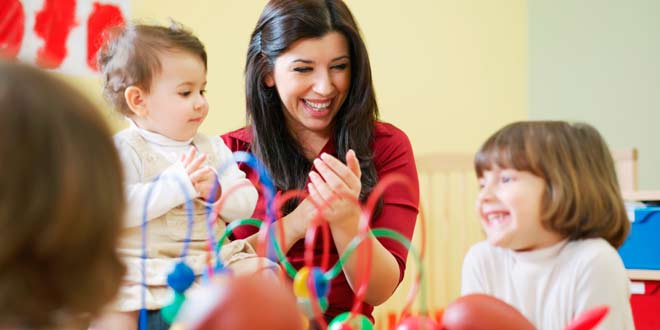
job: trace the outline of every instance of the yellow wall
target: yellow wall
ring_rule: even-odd
[[[394,123],[408,133],[417,154],[441,151],[464,151],[473,152],[488,135],[507,122],[527,118],[527,6],[524,0],[481,1],[451,0],[413,0],[383,1],[347,0],[360,25],[370,53],[377,95],[383,120]],[[206,43],[209,55],[208,91],[211,111],[201,130],[208,134],[218,134],[241,126],[244,122],[243,69],[249,35],[266,0],[194,0],[195,6],[180,1],[140,0],[133,2],[132,17],[146,22],[166,23],[169,16],[188,26]],[[101,103],[98,80],[74,78],[75,82]]]
[[[412,140],[416,154],[440,151],[474,151],[493,131],[509,121],[526,118],[527,86],[527,9],[525,0],[490,1],[486,0],[444,0],[376,1],[354,0],[349,3],[364,33],[372,61],[377,94],[384,120],[392,122],[404,129]]]
[[[362,29],[370,53],[377,95],[383,119],[398,126],[408,133],[417,155],[434,152],[456,151],[472,153],[486,137],[507,122],[527,118],[527,2],[523,0],[393,0],[389,1],[347,0]],[[190,27],[206,44],[209,55],[208,95],[211,111],[201,130],[208,134],[217,134],[242,126],[244,122],[243,67],[249,35],[266,0],[194,0],[195,6],[179,1],[135,0],[133,4],[133,17],[148,22],[166,22],[166,17],[171,17]],[[473,188],[473,177],[468,175],[459,190],[452,190],[447,196],[470,196],[470,201],[449,204],[461,217],[448,216],[431,228],[444,228],[428,232],[429,238],[440,242],[429,253],[442,258],[431,267],[429,281],[442,281],[437,292],[429,300],[434,307],[443,306],[458,294],[462,254],[466,246],[480,237],[477,223],[473,216],[471,194],[465,194],[466,185]],[[75,82],[100,101],[100,88],[97,80],[75,78]],[[394,311],[406,297],[405,292],[397,294],[390,304]],[[444,204],[434,205],[436,214]],[[464,219],[470,229],[465,233]]]

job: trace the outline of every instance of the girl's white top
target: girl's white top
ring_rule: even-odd
[[[462,273],[462,294],[483,293],[492,295],[515,307],[540,330],[564,329],[567,324],[580,314],[596,306],[609,305],[609,313],[596,329],[603,330],[634,330],[630,302],[630,283],[620,257],[614,248],[605,240],[598,238],[573,241],[565,240],[547,248],[526,252],[519,252],[493,246],[486,241],[478,243],[471,248],[465,257]]]

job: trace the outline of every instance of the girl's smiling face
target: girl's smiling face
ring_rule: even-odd
[[[513,169],[504,169],[496,167],[483,171],[483,176],[479,178],[480,190],[476,203],[476,208],[487,236],[488,241],[493,245],[518,251],[530,251],[550,246],[562,240],[560,234],[547,230],[542,224],[541,215],[542,198],[546,189],[546,183],[543,179],[527,171],[520,171]]]

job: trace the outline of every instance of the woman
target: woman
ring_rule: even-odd
[[[271,0],[264,9],[252,34],[247,56],[246,71],[246,91],[247,115],[251,125],[223,135],[224,142],[234,151],[248,151],[253,153],[265,164],[279,192],[300,189],[309,191],[309,198],[285,205],[282,219],[286,240],[282,245],[295,268],[303,267],[304,234],[316,213],[315,204],[322,204],[334,194],[354,196],[364,202],[380,178],[395,173],[405,176],[413,183],[416,192],[412,195],[401,185],[391,186],[382,197],[377,213],[372,220],[371,226],[395,230],[410,239],[413,233],[419,203],[417,174],[411,147],[407,136],[394,126],[379,121],[367,51],[351,13],[342,0]],[[370,318],[373,306],[386,302],[403,278],[407,249],[393,241],[369,236],[373,251],[371,275],[361,312]],[[335,262],[358,232],[360,209],[348,198],[338,198],[323,212],[332,234],[331,263]],[[326,318],[331,319],[338,314],[350,310],[359,284],[361,268],[356,257],[352,257],[343,265],[343,272],[332,281]],[[265,209],[262,195],[253,217],[264,219]],[[235,233],[240,239],[254,234],[254,228],[240,228]],[[315,264],[319,264],[321,247],[318,242]],[[242,167],[253,180],[255,174],[250,168]]]

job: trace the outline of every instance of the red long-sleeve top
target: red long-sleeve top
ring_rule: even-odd
[[[372,220],[371,228],[384,228],[394,230],[411,240],[415,226],[419,203],[419,191],[418,178],[412,148],[408,138],[405,133],[389,123],[376,122],[375,127],[374,138],[371,144],[376,169],[379,180],[390,174],[397,173],[405,176],[410,180],[415,190],[412,195],[406,187],[399,184],[391,185],[383,195],[383,207],[380,215]],[[325,314],[326,319],[330,320],[335,316],[351,309],[355,295],[342,272],[331,283],[331,288],[328,298],[329,306]],[[250,152],[251,148],[252,135],[249,127],[245,127],[238,130],[227,133],[221,136],[228,147],[233,151],[245,151]],[[400,273],[399,282],[403,279],[406,258],[408,251],[404,246],[389,238],[377,238],[381,243],[395,258],[398,263]],[[294,244],[287,254],[288,259],[297,270],[304,266],[304,240],[300,240]],[[257,232],[254,227],[243,226],[234,230],[234,235],[238,238],[245,238]],[[265,219],[265,199],[260,195],[253,217],[259,219]],[[317,237],[314,265],[320,265],[322,248],[321,241],[322,237],[320,232]],[[241,164],[241,169],[246,173],[248,178],[256,185],[257,175],[249,166]],[[332,240],[330,240],[330,267],[337,262],[339,256]],[[336,156],[334,144],[330,140],[321,151]],[[372,314],[373,306],[363,303],[361,312],[373,320]]]

